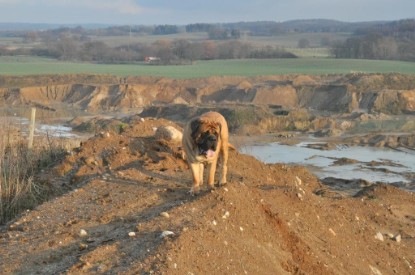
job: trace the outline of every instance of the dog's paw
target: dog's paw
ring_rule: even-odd
[[[216,187],[220,187],[226,185],[227,184],[226,180],[225,182],[218,182],[216,185]]]
[[[212,191],[216,189],[216,186],[213,184],[209,185],[208,183],[207,189],[208,187],[208,191]]]
[[[190,195],[195,196],[199,195],[200,191],[200,187],[192,187],[190,191],[189,192]]]

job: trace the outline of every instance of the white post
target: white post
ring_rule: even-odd
[[[29,128],[29,134],[28,149],[32,149],[33,145],[34,133],[35,128],[35,124],[36,108],[32,107],[34,108],[31,108],[31,118]]]

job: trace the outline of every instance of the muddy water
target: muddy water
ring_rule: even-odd
[[[330,177],[347,180],[362,179],[372,183],[379,182],[395,184],[401,187],[415,191],[415,151],[411,150],[394,150],[387,148],[381,148],[363,147],[355,146],[351,147],[345,146],[338,146],[333,150],[323,150],[313,149],[306,147],[311,143],[303,142],[292,146],[276,143],[258,143],[251,145],[245,146],[240,149],[243,153],[249,154],[266,163],[282,163],[303,165],[308,167],[315,175],[322,179]]]

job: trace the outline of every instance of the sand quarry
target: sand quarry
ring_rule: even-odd
[[[190,196],[191,175],[186,162],[182,160],[180,142],[155,135],[157,129],[168,125],[182,131],[180,123],[162,118],[141,117],[136,115],[129,118],[128,125],[121,131],[101,130],[69,152],[63,160],[37,176],[36,180],[46,184],[57,193],[53,199],[22,213],[0,229],[0,269],[2,273],[25,274],[300,274],[413,274],[415,266],[415,197],[413,193],[389,185],[379,184],[364,186],[354,195],[346,196],[324,185],[304,167],[281,164],[265,164],[236,150],[230,152],[227,184],[212,191],[203,190],[199,196]],[[34,104],[51,108],[57,103],[92,110],[121,110],[150,102],[175,103],[189,105],[236,101],[261,105],[276,93],[285,100],[271,104],[294,108],[337,109],[349,115],[354,108],[364,107],[369,112],[382,112],[388,115],[401,114],[412,115],[414,110],[414,81],[410,76],[394,75],[350,75],[346,76],[286,76],[250,79],[222,78],[187,81],[155,79],[117,79],[109,77],[48,77],[26,78],[24,85],[17,87],[22,79],[1,79],[3,100],[11,105]],[[334,89],[337,95],[328,98],[323,96]],[[307,91],[314,91],[313,97],[307,97]],[[404,146],[413,146],[411,138]],[[221,96],[220,91],[226,91],[226,96]]]
[[[25,212],[0,230],[0,268],[3,273],[28,274],[78,274],[82,273],[125,274],[412,274],[415,266],[415,195],[392,186],[378,185],[365,188],[353,197],[340,196],[323,185],[305,168],[278,164],[266,165],[249,156],[231,150],[228,184],[213,191],[204,190],[199,196],[193,197],[188,194],[191,178],[187,165],[181,158],[180,143],[155,136],[154,128],[171,125],[181,131],[180,125],[164,119],[141,119],[137,118],[124,133],[103,132],[91,138],[75,149],[60,163],[36,179],[50,183],[51,187],[62,190],[62,194],[30,211]]]

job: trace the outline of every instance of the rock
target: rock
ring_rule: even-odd
[[[84,237],[88,235],[87,231],[83,229],[81,229],[78,234],[80,237]]]
[[[79,249],[82,250],[84,250],[88,248],[88,245],[84,243],[80,243],[79,245]]]
[[[167,218],[171,217],[170,216],[167,212],[162,212],[161,211],[160,216]]]
[[[384,238],[382,233],[378,232],[377,232],[375,236],[375,239],[382,241],[384,241]]]
[[[103,138],[109,138],[111,136],[109,132],[100,132],[99,136]]]
[[[230,215],[229,211],[226,211],[222,217],[222,219],[227,219]]]
[[[370,265],[369,266],[372,272],[371,274],[376,275],[382,275],[382,274],[379,270],[378,268],[377,270],[377,268]]]
[[[392,239],[398,243],[402,242],[401,241],[401,236],[402,235],[399,234],[395,235]]]
[[[158,139],[164,139],[169,141],[180,142],[181,142],[183,134],[178,130],[172,126],[161,126],[156,129],[155,137]]]
[[[134,232],[129,232],[128,235],[130,237],[135,237],[136,235],[136,233]]]
[[[174,232],[170,231],[163,231],[160,236],[162,238],[164,238],[168,236],[174,235]]]
[[[90,166],[98,164],[97,163],[97,162],[94,157],[90,156],[83,159],[83,160],[86,165],[90,165]]]

